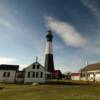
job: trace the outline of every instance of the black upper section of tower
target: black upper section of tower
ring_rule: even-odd
[[[48,34],[46,35],[47,41],[48,41],[52,42],[52,37],[53,39],[52,32],[53,31],[48,31]]]

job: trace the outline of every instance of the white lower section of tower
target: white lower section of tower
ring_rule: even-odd
[[[45,54],[53,54],[52,43],[53,42],[47,41],[46,44]]]

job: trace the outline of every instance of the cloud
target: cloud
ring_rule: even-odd
[[[92,13],[94,16],[96,18],[98,25],[100,27],[100,8],[98,7],[98,5],[97,5],[97,0],[81,0],[81,1],[85,7],[87,7]],[[100,55],[100,40],[99,37],[100,37],[100,29],[95,29],[95,37],[93,39],[95,39],[93,41],[91,40],[90,43],[84,49],[90,52],[95,53],[95,54],[99,54]],[[96,37],[96,38],[95,38]],[[94,41],[95,40],[95,41]]]
[[[99,24],[100,24],[100,13],[99,9],[97,5],[97,1],[96,3],[97,0],[81,0],[81,1],[83,4],[84,5],[88,8],[90,9],[90,10],[96,18],[97,19]]]
[[[16,61],[18,61],[14,58],[2,57],[0,57],[0,64],[11,64],[15,62]]]
[[[5,20],[5,19],[0,17],[0,26],[3,26],[10,29],[14,29],[14,26],[10,23],[8,22],[10,21]]]
[[[57,57],[55,63],[56,69],[61,69],[63,73],[64,72],[70,71],[74,72],[77,71],[75,72],[80,71],[78,70],[85,66],[85,62],[84,57],[83,59],[81,55],[80,57],[78,53],[74,54],[76,53],[71,54],[73,53],[69,54],[66,55],[68,56],[61,56],[59,57],[61,58]],[[62,59],[63,57],[63,61]]]
[[[54,17],[45,17],[46,22],[46,26],[53,31],[59,35],[67,45],[74,47],[79,47],[83,46],[86,42],[87,40],[82,36],[80,35],[82,34],[78,33],[74,26],[73,26],[68,23],[61,21],[58,20],[53,18]]]
[[[19,70],[22,70],[31,64],[20,64]]]
[[[8,7],[8,6],[1,3],[0,4],[0,26],[8,29],[15,30],[16,26],[15,25],[12,21],[13,20],[15,22],[16,15],[15,15],[13,10],[15,9],[10,9],[10,7]],[[18,21],[17,20],[17,22],[18,22]]]
[[[6,43],[12,43],[19,46],[23,44],[21,43],[24,43],[24,45],[26,44],[37,51],[40,52],[40,48],[39,50],[38,46],[41,47],[42,47],[41,44],[42,43],[38,40],[42,40],[41,39],[37,31],[34,27],[34,24],[32,27],[28,27],[31,26],[25,22],[27,21],[23,20],[23,16],[21,12],[17,9],[13,8],[6,4],[4,4],[0,2],[0,34],[2,37],[0,39],[0,43],[4,42],[3,43],[3,44]],[[25,51],[27,47],[23,46],[25,49]],[[21,44],[19,45],[19,41]],[[5,37],[6,41],[4,39]],[[26,42],[27,41],[29,42]]]

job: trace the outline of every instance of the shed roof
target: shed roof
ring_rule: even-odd
[[[0,70],[18,70],[19,69],[19,65],[9,65],[3,64],[1,65],[0,66]]]
[[[71,76],[80,76],[80,73],[71,73]]]

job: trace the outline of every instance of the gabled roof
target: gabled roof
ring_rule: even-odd
[[[82,71],[91,71],[96,70],[100,70],[100,63],[95,63],[97,64],[92,64],[88,65],[81,70]]]
[[[39,67],[43,67],[41,68],[45,69],[39,62],[35,62],[29,65],[25,68],[22,70],[25,70],[31,66],[32,65],[37,64],[41,66]]]
[[[16,72],[19,68],[19,65],[9,65],[4,64],[0,65],[0,70],[16,70]]]
[[[26,70],[33,65],[36,64],[40,65],[40,67],[42,67],[45,71],[45,67],[44,67],[37,61],[29,65],[25,68],[22,70],[25,71]],[[50,72],[46,71],[47,74],[52,74]]]

